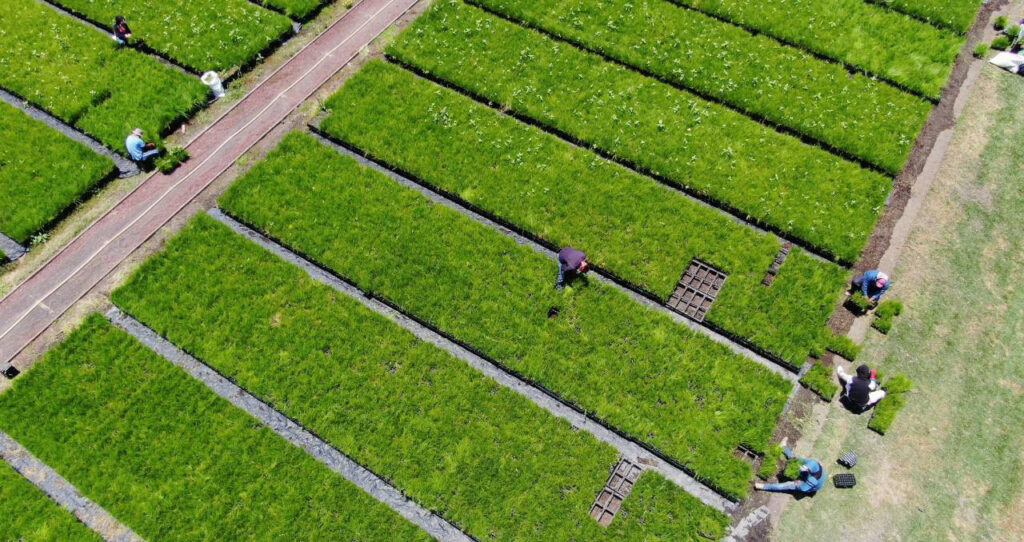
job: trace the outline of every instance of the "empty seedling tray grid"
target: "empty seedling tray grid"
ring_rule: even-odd
[[[675,290],[668,299],[667,306],[673,310],[698,322],[702,322],[725,282],[727,275],[705,263],[695,259],[690,264],[677,285]]]
[[[620,508],[623,501],[627,498],[641,473],[643,468],[623,458],[615,467],[606,484],[599,494],[590,511],[590,515],[602,526],[608,526]]]

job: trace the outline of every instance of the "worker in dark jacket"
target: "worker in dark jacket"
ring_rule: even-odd
[[[556,288],[562,288],[570,280],[588,271],[589,265],[584,252],[570,247],[564,247],[558,254],[559,267],[556,285]]]
[[[875,377],[875,372],[863,364],[857,367],[855,376],[848,375],[841,366],[837,366],[837,374],[844,387],[844,393],[848,402],[861,411],[865,410],[873,406],[886,396],[886,392],[881,389]]]
[[[118,14],[115,18],[115,22],[113,28],[114,33],[113,36],[114,40],[120,45],[125,45],[132,35],[131,31],[124,17]]]
[[[865,297],[876,303],[880,300],[879,299],[889,288],[891,283],[888,275],[882,271],[876,270],[869,270],[853,279],[852,284],[853,288],[860,291]]]
[[[824,468],[817,459],[805,458],[796,458],[801,462],[799,478],[793,481],[778,483],[755,483],[755,489],[766,491],[787,492],[796,492],[806,494],[814,494],[824,486],[826,476]],[[787,459],[792,459],[795,454],[787,447],[783,450]]]

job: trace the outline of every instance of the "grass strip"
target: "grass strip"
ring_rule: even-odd
[[[427,536],[386,507],[203,386],[95,313],[74,333],[0,397],[0,426],[81,490],[146,539],[229,540],[253,539],[370,540],[427,540]]]
[[[470,0],[470,2],[545,30],[571,42],[730,105],[757,117],[790,129],[895,174],[901,169],[932,106],[929,102],[862,75],[851,74],[842,66],[821,60],[767,37],[753,35],[742,29],[660,0],[638,0],[626,3],[603,0]]]
[[[770,289],[760,283],[781,245],[777,238],[757,231],[638,174],[423,79],[391,64],[371,62],[326,103],[332,114],[320,124],[323,131],[476,206],[541,237],[553,246],[574,245],[590,253],[594,262],[663,299],[668,298],[689,262],[697,256],[730,275],[706,320],[797,366],[801,366],[810,352],[824,349],[825,324],[845,283],[846,271],[839,266],[814,259],[801,250],[793,250]]]
[[[13,106],[0,102],[0,231],[21,244],[26,244],[32,236],[57,218],[91,189],[113,172],[115,168],[113,162],[30,117]]]
[[[302,21],[307,19],[325,3],[331,2],[334,0],[254,0],[260,4],[272,8],[295,20]]]
[[[65,541],[94,541],[98,542],[102,539],[77,520],[73,515],[53,501],[44,493],[15,471],[5,462],[0,459],[0,501],[4,508],[4,519],[0,523],[0,540],[20,541],[29,542],[58,540]]]
[[[158,140],[172,125],[207,103],[209,89],[196,78],[179,72],[148,56],[128,48],[117,49],[113,41],[78,21],[61,14],[35,0],[4,0],[0,5],[0,51],[0,86],[20,96],[66,122],[92,135],[114,150],[124,153],[124,139],[134,127],[146,129],[148,138]]]
[[[906,402],[905,394],[913,388],[912,380],[901,374],[893,374],[882,387],[886,390],[886,395],[874,408],[872,417],[867,427],[882,435],[886,434],[894,421],[897,413],[902,409]]]
[[[864,0],[775,0],[769,2],[751,2],[747,0],[669,0],[675,3],[714,15],[816,53],[851,65],[937,99],[951,71],[952,65],[963,43],[963,38],[955,33],[886,9],[881,9]]]
[[[619,429],[656,447],[730,495],[745,495],[751,466],[731,455],[740,442],[760,450],[767,442],[791,387],[786,380],[661,314],[643,308],[616,289],[597,284],[558,291],[554,289],[556,262],[453,210],[432,204],[425,197],[301,134],[290,134],[270,156],[237,182],[220,200],[227,211],[356,283],[361,289],[379,294],[438,329],[532,380],[539,382]],[[558,318],[549,319],[547,310],[554,306],[562,308]]]
[[[775,131],[740,114],[580,50],[454,0],[439,2],[388,48],[388,55],[581,142],[695,191],[777,231],[798,237],[849,264],[857,259],[892,187],[891,179]]]
[[[827,401],[831,401],[839,389],[839,385],[835,381],[836,379],[833,374],[832,368],[819,363],[815,363],[800,380],[800,383]]]
[[[870,3],[875,3],[892,9],[927,21],[933,25],[963,34],[969,30],[974,21],[982,2],[978,0],[866,0]]]
[[[721,537],[729,520],[670,483],[656,494],[677,506],[657,507],[657,512],[632,506],[644,499],[626,501],[627,513],[645,515],[650,521],[606,531],[588,518],[589,509],[617,458],[616,449],[548,414],[522,396],[495,383],[455,357],[425,342],[350,298],[309,278],[302,270],[279,259],[202,214],[159,255],[145,264],[113,297],[116,303],[163,335],[293,419],[298,420],[358,462],[392,480],[398,488],[429,509],[438,510],[477,539],[644,539],[653,535],[668,540],[697,539],[696,531],[705,523],[716,525],[715,538]]]
[[[183,65],[200,72],[211,70],[223,70],[244,65],[256,59],[258,55],[291,32],[291,19],[245,0],[49,0],[108,28],[112,27],[116,15],[124,15],[133,31],[132,41],[141,40],[148,46]]]

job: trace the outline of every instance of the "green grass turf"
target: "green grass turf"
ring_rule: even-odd
[[[760,233],[661,185],[466,98],[383,62],[372,62],[346,83],[345,87],[326,103],[333,112],[320,126],[326,132],[475,205],[545,239],[554,246],[573,245],[589,253],[595,263],[667,300],[691,260],[698,257],[730,275],[706,319],[800,367],[810,353],[823,349],[827,321],[849,274],[837,265],[816,260],[794,249],[773,285],[766,289],[761,281],[782,245],[776,237]]]
[[[601,528],[587,513],[617,458],[616,450],[540,409],[525,398],[488,379],[461,360],[425,342],[352,299],[310,279],[305,272],[268,253],[207,216],[201,215],[160,255],[150,260],[113,297],[116,303],[188,351],[310,429],[365,466],[386,476],[400,489],[430,510],[437,510],[479,540],[649,539],[656,536],[668,540],[698,539],[697,531],[714,524],[713,536],[720,537],[728,520],[676,486],[652,481],[650,499],[627,500],[625,513],[647,519],[613,531]]]
[[[423,71],[624,160],[668,178],[761,223],[798,238],[847,262],[856,261],[892,187],[891,179],[782,134],[740,114],[533,31],[457,1],[440,1],[388,47],[388,54]],[[452,129],[473,133],[462,121]]]
[[[686,88],[692,89],[870,162],[893,174],[901,169],[931,108],[931,103],[865,76],[850,74],[843,66],[822,60],[763,36],[756,36],[734,26],[660,0],[638,0],[631,3],[603,0],[470,0],[548,31],[583,47],[604,54]]]
[[[0,397],[0,427],[76,486],[80,491],[148,540],[427,540],[427,536],[386,507],[244,413],[95,313]]]
[[[110,159],[96,154],[83,145],[72,140],[6,103],[0,102],[0,231],[22,244],[26,244],[34,234],[48,224],[114,170],[114,165]]]
[[[93,541],[98,542],[102,539],[82,524],[69,512],[62,508],[41,491],[15,471],[4,461],[0,460],[0,504],[3,508],[3,519],[0,523],[0,540],[9,541],[37,542],[50,541]]]
[[[732,495],[746,494],[751,467],[731,454],[740,442],[761,450],[766,445],[792,385],[779,376],[661,314],[644,308],[613,288],[597,284],[558,291],[553,288],[557,263],[450,209],[430,203],[425,197],[301,134],[292,134],[265,160],[237,182],[220,200],[225,209],[355,282],[365,290],[378,293],[507,366],[543,384],[632,435],[656,446]],[[558,319],[547,318],[550,306],[563,307]]]

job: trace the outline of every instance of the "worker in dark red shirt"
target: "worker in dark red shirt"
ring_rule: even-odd
[[[585,252],[569,247],[565,247],[559,251],[558,256],[559,267],[556,285],[556,288],[563,288],[567,282],[589,270],[589,266]]]
[[[115,18],[115,22],[113,28],[114,33],[113,38],[121,46],[125,45],[132,35],[131,31],[124,17],[118,14]]]

